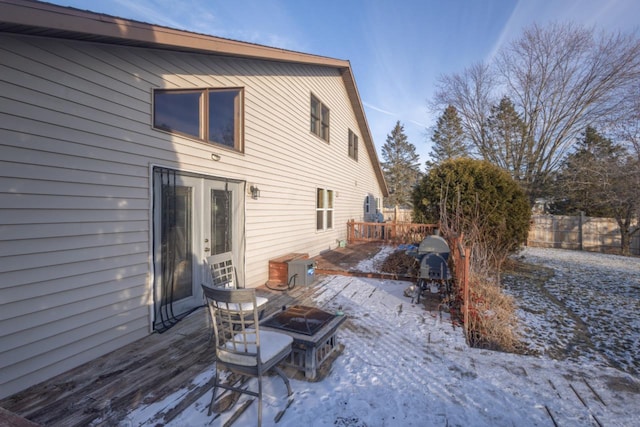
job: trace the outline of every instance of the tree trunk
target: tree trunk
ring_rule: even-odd
[[[616,218],[619,227],[621,239],[621,255],[626,256],[630,256],[630,252],[631,232],[630,228],[631,224],[631,219],[628,214],[626,219]]]
[[[626,230],[621,229],[620,231],[621,237],[621,254],[624,256],[630,256],[630,244],[631,238],[630,233]]]

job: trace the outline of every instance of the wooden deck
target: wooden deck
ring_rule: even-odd
[[[209,335],[207,312],[202,307],[162,334],[154,333],[138,341],[0,401],[0,408],[4,408],[12,416],[17,416],[44,426],[57,426],[116,425],[125,418],[128,413],[142,404],[147,405],[161,400],[188,384],[198,375],[211,368],[214,361],[214,354],[208,346]],[[316,280],[313,286],[298,286],[285,292],[273,291],[263,287],[257,289],[258,294],[269,297],[269,302],[265,315],[269,315],[285,305],[300,304],[310,305],[314,295],[322,292],[322,280]],[[334,271],[343,270],[367,257],[375,255],[381,247],[369,244],[358,247],[342,248],[337,252],[332,251],[316,258],[319,267]],[[165,408],[155,416],[158,425],[162,425],[174,418],[210,389],[210,384],[190,390],[174,408]],[[4,421],[0,412],[0,427],[14,425]]]

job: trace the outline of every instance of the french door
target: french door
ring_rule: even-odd
[[[207,256],[225,252],[233,252],[239,284],[244,282],[244,183],[182,173],[173,170],[156,168],[154,172],[154,293],[154,329],[161,331],[170,327],[183,316],[202,304],[201,284],[206,283],[205,275],[210,273],[206,271],[204,261]]]

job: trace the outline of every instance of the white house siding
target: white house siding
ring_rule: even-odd
[[[332,68],[58,40],[0,34],[0,398],[136,340],[149,333],[151,294],[151,237],[150,164],[255,183],[261,189],[260,199],[246,201],[246,286],[256,287],[267,280],[269,259],[291,252],[305,252],[312,256],[337,245],[338,240],[346,238],[346,221],[362,218],[365,196],[382,194],[339,71]],[[244,87],[244,154],[151,129],[151,96],[153,88],[191,88],[196,87]],[[331,110],[331,139],[329,145],[309,131],[309,105],[311,92]],[[334,230],[316,232],[315,197],[317,186],[335,190]],[[359,136],[359,162],[347,157],[348,128]],[[220,162],[211,161],[211,153],[222,155]]]

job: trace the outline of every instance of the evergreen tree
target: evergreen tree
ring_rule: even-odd
[[[621,253],[629,256],[631,237],[640,231],[640,227],[633,225],[640,209],[640,162],[622,146],[603,136],[595,128],[588,126],[578,142],[576,151],[568,156],[559,172],[556,198],[557,202],[552,205],[552,212],[557,213],[573,213],[581,210],[588,216],[615,218],[620,228],[621,244]]]
[[[438,119],[436,127],[431,138],[433,145],[432,151],[429,154],[432,160],[426,162],[427,169],[446,160],[468,156],[468,149],[466,145],[460,117],[458,115],[457,110],[453,105],[449,105]]]
[[[382,167],[389,190],[389,196],[386,200],[386,206],[392,206],[411,207],[411,192],[414,186],[420,177],[419,162],[419,156],[416,152],[416,147],[408,141],[407,137],[404,132],[404,128],[398,120],[396,125],[387,137],[386,142],[382,148],[382,156],[383,158]]]
[[[562,202],[554,205],[553,210],[557,213],[575,213],[582,210],[587,216],[613,217],[613,206],[608,202],[615,183],[615,179],[623,152],[622,148],[616,145],[609,139],[603,136],[593,126],[588,126],[576,144],[576,150],[566,158],[559,175],[555,199]]]
[[[533,149],[533,144],[528,143],[532,140],[526,136],[526,126],[511,100],[506,96],[501,99],[499,104],[492,107],[490,116],[487,121],[487,136],[485,145],[481,145],[480,150],[483,158],[508,171],[515,181],[522,183],[526,172],[528,158]]]

